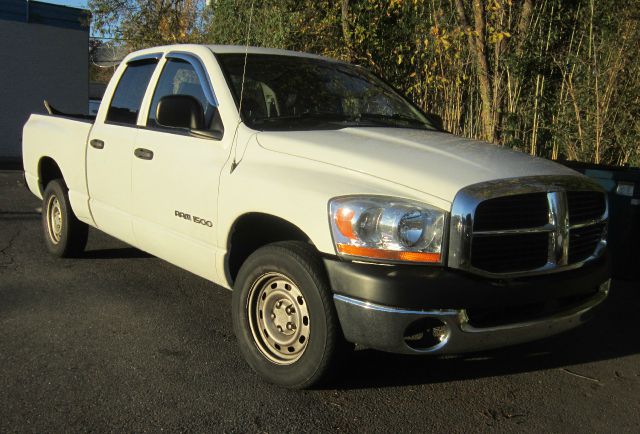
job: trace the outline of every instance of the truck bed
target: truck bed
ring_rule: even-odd
[[[41,173],[49,162],[59,169],[69,189],[69,196],[74,210],[79,218],[89,216],[88,209],[88,195],[85,165],[87,139],[93,125],[92,119],[58,115],[48,115],[32,114],[23,129],[23,159],[26,181],[29,188],[37,197],[42,198]]]
[[[55,116],[72,119],[82,120],[89,121],[93,123],[96,119],[95,115],[87,114],[78,114],[66,113],[54,107],[46,100],[44,100],[44,105],[49,115]]]

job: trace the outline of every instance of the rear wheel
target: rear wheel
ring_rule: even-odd
[[[59,257],[71,257],[76,256],[82,253],[86,245],[88,236],[88,226],[78,220],[71,209],[66,186],[61,179],[57,179],[48,183],[45,189],[43,197],[42,218],[42,224],[46,246],[49,252]]]
[[[260,248],[247,259],[240,269],[233,291],[233,314],[234,330],[244,357],[252,368],[269,382],[292,388],[308,388],[324,380],[331,374],[336,361],[346,354],[349,348],[342,335],[323,265],[315,250],[310,245],[300,242],[279,242]]]

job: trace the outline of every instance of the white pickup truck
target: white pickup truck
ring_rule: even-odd
[[[85,247],[89,225],[233,291],[233,326],[242,353],[251,367],[267,380],[288,387],[308,387],[322,380],[355,344],[390,352],[413,354],[458,354],[510,345],[545,337],[578,326],[609,291],[609,260],[606,252],[607,204],[604,192],[589,179],[553,162],[443,132],[434,116],[425,114],[380,79],[360,67],[309,54],[267,49],[223,46],[177,45],[147,49],[127,55],[113,76],[96,117],[62,114],[51,108],[50,115],[32,115],[25,126],[23,149],[25,176],[30,191],[43,200],[42,223],[48,251],[61,257],[79,255]]]

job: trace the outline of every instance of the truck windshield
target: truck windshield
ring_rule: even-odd
[[[249,127],[259,130],[295,130],[334,129],[365,126],[425,129],[435,129],[426,116],[384,82],[362,68],[334,61],[292,56],[248,54],[241,110],[242,119]],[[240,100],[245,55],[241,53],[217,55],[238,105]]]

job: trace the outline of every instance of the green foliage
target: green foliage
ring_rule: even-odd
[[[126,44],[130,49],[137,49],[157,45],[179,43],[202,42],[204,20],[205,0],[89,0],[89,6],[93,15],[92,31],[101,36],[112,36]]]
[[[449,131],[470,137],[483,138],[536,155],[612,164],[640,164],[640,63],[637,58],[640,44],[640,0],[483,0],[479,3],[457,0],[214,0],[207,6],[200,0],[91,0],[95,28],[118,35],[134,48],[172,42],[199,42],[244,45],[248,40],[251,45],[306,51],[330,56],[366,66],[387,79],[425,110],[441,114]]]
[[[218,44],[245,45],[249,36],[248,43],[252,45],[274,48],[285,48],[291,45],[291,30],[292,18],[287,7],[287,2],[275,0],[256,0],[252,8],[252,0],[219,0],[212,4],[207,13],[209,18],[206,34],[206,39],[211,43]],[[247,30],[250,18],[252,31],[248,34]]]

